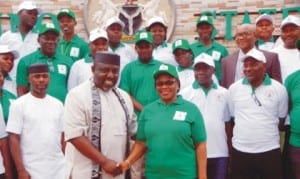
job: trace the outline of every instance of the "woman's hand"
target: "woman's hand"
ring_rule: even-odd
[[[117,167],[119,168],[123,171],[121,172],[124,172],[130,168],[130,162],[127,160],[124,161],[119,163],[118,162]]]

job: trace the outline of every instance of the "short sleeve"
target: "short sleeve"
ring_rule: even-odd
[[[0,104],[0,139],[4,138],[8,135],[7,134],[5,130],[5,126],[6,128],[3,115],[2,111],[2,107]]]
[[[79,94],[73,93],[76,92],[72,90],[67,96],[66,98],[63,117],[64,124],[65,140],[67,141],[73,138],[79,137],[87,134],[86,132],[88,128],[87,118],[88,114],[87,115],[84,109],[84,101],[83,101],[79,99],[85,98]]]
[[[21,59],[18,64],[17,68],[17,72],[16,81],[18,86],[28,86],[27,73],[28,75],[27,68],[26,64],[23,57],[22,59],[21,57]]]
[[[19,103],[21,102],[17,100],[12,103],[10,107],[9,114],[6,131],[9,132],[11,132],[17,134],[21,134],[22,132],[24,120],[23,117],[22,103]]]
[[[193,123],[191,125],[191,132],[194,143],[198,143],[205,142],[206,140],[206,132],[204,124],[204,121],[201,113],[195,105],[195,109],[193,113]]]

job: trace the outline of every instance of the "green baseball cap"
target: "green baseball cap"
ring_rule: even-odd
[[[68,9],[62,9],[58,12],[57,17],[58,21],[61,17],[61,16],[66,15],[70,17],[75,20],[76,20],[75,15],[75,14],[72,10]]]
[[[213,21],[211,17],[204,15],[203,15],[199,17],[196,24],[197,26],[201,24],[202,23],[206,23],[212,26],[213,26]]]
[[[173,41],[172,48],[172,52],[174,53],[177,49],[190,50],[191,50],[191,48],[189,42],[185,39],[180,39],[176,40],[174,43]]]
[[[167,64],[161,64],[158,69],[158,70],[155,71],[153,76],[155,80],[160,74],[167,74],[179,80],[178,74],[176,68],[174,66]]]
[[[52,23],[44,23],[46,24],[42,24],[39,28],[38,33],[40,35],[45,33],[51,31],[55,32],[58,36],[59,34],[59,29],[55,27],[56,26]]]
[[[153,37],[151,33],[149,32],[141,31],[143,32],[140,32],[136,33],[135,38],[135,44],[136,44],[142,41],[145,41],[152,44],[153,42]]]

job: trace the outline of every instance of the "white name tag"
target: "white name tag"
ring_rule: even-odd
[[[220,60],[221,54],[221,53],[217,51],[213,51],[212,54],[213,59],[217,61]]]
[[[176,111],[174,115],[173,120],[175,120],[184,121],[186,118],[187,113],[185,112],[180,111]]]
[[[67,67],[64,65],[59,64],[57,65],[58,69],[58,73],[66,75],[67,73]]]
[[[70,56],[74,57],[78,57],[79,55],[79,48],[75,47],[72,47],[70,51]]]

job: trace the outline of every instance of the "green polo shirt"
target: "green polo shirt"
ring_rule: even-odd
[[[124,90],[130,94],[132,96],[140,103],[144,106],[158,99],[159,97],[156,91],[155,86],[155,81],[153,77],[154,72],[159,69],[159,67],[162,63],[156,60],[152,59],[151,59],[149,63],[145,64],[143,63],[138,59],[126,65],[122,71],[121,76],[120,84],[120,88]],[[137,115],[138,114],[140,113],[136,111]]]
[[[71,40],[67,41],[66,41],[62,38],[59,39],[57,50],[63,55],[70,57],[71,57],[74,62],[85,57],[86,55],[90,53],[90,50],[88,44],[81,38],[76,34],[75,35]]]
[[[52,96],[55,97],[61,101],[64,102],[67,92],[67,82],[71,66],[72,66],[73,62],[69,57],[64,56],[57,52],[55,54],[53,57],[48,57],[41,53],[40,49],[38,49],[38,50],[22,58],[21,59],[18,65],[17,70],[17,86],[29,86],[29,83],[27,78],[28,74],[28,67],[33,64],[36,63],[44,63],[48,65],[50,73],[50,82],[48,86],[47,93]]]
[[[0,98],[2,107],[2,111],[5,123],[7,123],[9,112],[9,108],[11,104],[12,101],[16,99],[16,96],[8,91],[4,89],[2,89],[2,96]]]
[[[298,70],[287,77],[285,81],[285,86],[287,90],[289,97],[289,103],[291,104],[290,113],[290,127],[291,133],[289,141],[290,144],[296,147],[300,147],[300,70]]]
[[[212,56],[214,60],[215,66],[215,74],[220,84],[222,77],[222,62],[221,64],[222,59],[228,55],[228,51],[227,51],[226,47],[219,43],[214,40],[213,40],[211,45],[208,47],[207,47],[198,40],[199,41],[197,41],[191,45],[191,48],[194,55],[196,57],[202,53],[204,52],[205,53]]]
[[[206,141],[206,132],[202,115],[197,107],[192,103],[183,99],[180,95],[175,99],[177,100],[168,105],[159,99],[146,106],[141,113],[139,119],[137,135],[137,140],[145,142],[147,149],[145,167],[145,174],[148,179],[168,178],[177,179],[195,179],[197,176],[197,163],[195,145]]]

